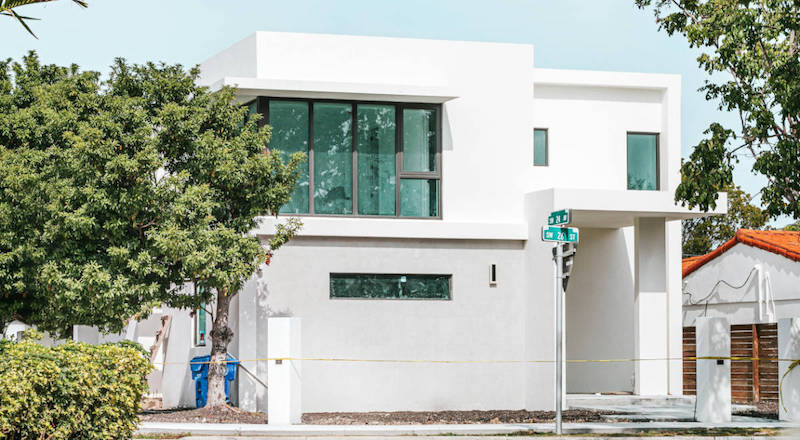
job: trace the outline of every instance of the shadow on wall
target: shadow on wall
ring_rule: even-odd
[[[633,239],[632,233],[628,238],[624,229],[599,229],[583,228],[581,232],[581,238],[565,297],[566,309],[566,359],[604,359],[632,357],[634,350],[633,323],[634,281],[629,250]],[[566,381],[568,393],[621,392],[633,392],[634,364],[624,363],[603,363],[567,364]]]

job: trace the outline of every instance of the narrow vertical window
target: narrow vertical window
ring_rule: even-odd
[[[627,188],[630,190],[659,190],[658,158],[659,151],[658,140],[658,134],[642,133],[627,133]]]
[[[196,310],[194,314],[194,327],[195,331],[194,340],[194,346],[206,346],[207,326],[207,312],[202,308]]]
[[[411,172],[432,172],[436,171],[435,157],[437,149],[436,128],[437,123],[435,111],[431,109],[405,109],[403,113],[403,170]]]
[[[357,137],[358,177],[358,215],[395,215],[396,203],[396,114],[395,107],[391,105],[358,104],[357,109]]]
[[[314,214],[353,214],[353,184],[352,123],[353,117],[351,104],[339,103],[315,102],[313,110],[314,184]]]
[[[533,161],[535,166],[548,166],[548,129],[534,129],[534,159]]]
[[[308,103],[299,101],[270,100],[268,108],[269,120],[272,130],[269,146],[274,150],[279,150],[284,161],[288,160],[290,155],[297,152],[303,152],[308,156],[301,166],[300,175],[290,201],[281,208],[280,213],[300,214],[309,212],[309,179],[308,162],[309,112]]]

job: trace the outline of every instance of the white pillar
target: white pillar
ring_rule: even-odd
[[[268,366],[268,424],[273,425],[301,424],[302,409],[301,402],[301,388],[302,382],[301,361],[291,360],[270,360]],[[279,317],[281,318],[268,318],[268,358],[301,358],[301,335],[300,318]]]
[[[731,360],[699,359],[696,362],[696,412],[695,417],[698,422],[722,423],[731,421]],[[726,318],[702,318],[696,319],[696,357],[730,357],[731,347],[730,325]]]
[[[778,376],[782,396],[779,402],[779,420],[796,422],[800,421],[800,365],[796,366],[790,373],[786,374],[792,363],[791,361],[778,361]],[[800,359],[800,318],[786,318],[778,320],[778,359]]]
[[[634,354],[636,359],[660,359],[635,362],[635,382],[634,393],[640,395],[666,395],[668,391],[668,363],[665,359],[669,356],[668,320],[667,269],[667,238],[664,218],[639,218],[635,220],[634,232]]]
[[[238,335],[238,356],[240,360],[245,360],[242,364],[251,374],[249,374],[241,369],[237,372],[238,394],[238,407],[244,410],[253,412],[257,411],[266,412],[266,408],[259,408],[258,401],[259,394],[264,392],[263,386],[250,375],[257,375],[261,382],[266,382],[266,377],[259,374],[258,361],[248,361],[258,358],[256,348],[259,335],[257,331],[257,318],[256,283],[251,279],[244,286],[238,297],[237,331]]]

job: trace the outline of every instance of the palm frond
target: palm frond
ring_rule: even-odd
[[[27,24],[25,20],[39,20],[36,18],[18,15],[14,10],[14,8],[34,4],[51,2],[57,0],[0,0],[0,15],[10,16],[14,18],[33,36],[38,39]],[[76,4],[84,8],[88,8],[88,3],[84,0],[71,0]]]
[[[22,24],[22,25],[34,38],[38,39],[38,38],[33,32],[27,24],[25,20],[20,16],[12,9],[9,9],[8,12]]]

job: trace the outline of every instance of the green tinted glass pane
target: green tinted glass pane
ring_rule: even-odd
[[[450,275],[399,275],[377,274],[330,274],[330,298],[366,298],[389,299],[450,299]]]
[[[280,151],[285,162],[291,154],[298,152],[308,153],[308,143],[309,129],[308,125],[309,111],[307,102],[291,101],[269,100],[269,122],[272,128],[272,132],[269,145],[271,149]],[[308,177],[308,164],[307,157],[301,166],[301,173],[290,201],[281,208],[280,212],[293,214],[308,213],[309,182]]]
[[[199,309],[195,312],[196,314],[196,345],[201,346],[206,346],[206,324],[206,313],[204,309]]]
[[[543,129],[534,129],[534,165],[547,165],[547,130]]]
[[[334,103],[314,103],[313,125],[314,153],[314,212],[320,214],[353,214],[352,200],[353,191],[352,172],[352,104]]]
[[[657,134],[628,134],[627,139],[627,147],[628,189],[635,190],[658,190],[658,175],[657,171],[658,161],[657,157],[658,153],[657,138]]]
[[[436,141],[436,111],[431,109],[403,109],[403,171],[436,171],[435,165]]]
[[[394,106],[380,105],[357,105],[358,134],[358,213],[364,215],[395,215],[396,184],[395,161],[396,129],[395,110]]]
[[[437,217],[439,214],[438,208],[439,202],[439,179],[401,179],[400,196],[401,216],[418,217]]]

